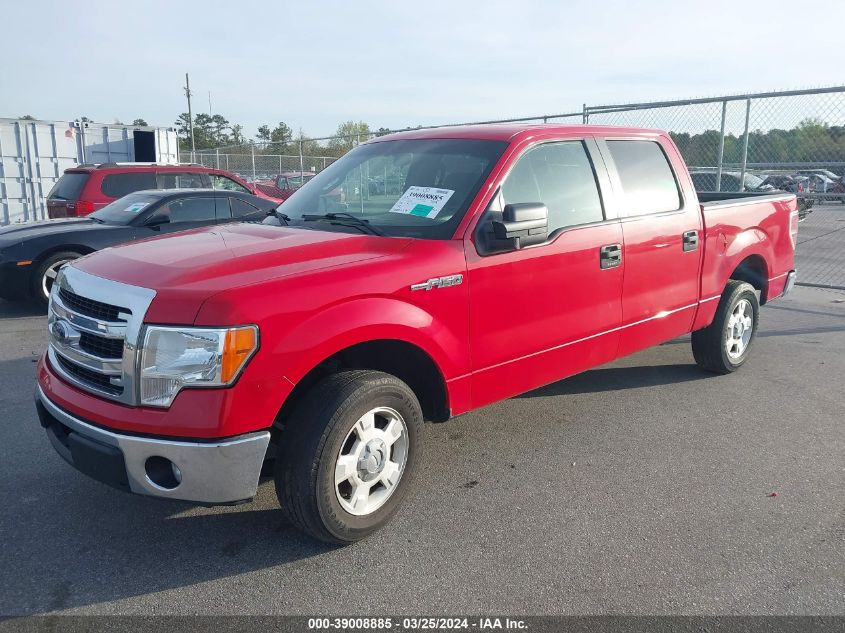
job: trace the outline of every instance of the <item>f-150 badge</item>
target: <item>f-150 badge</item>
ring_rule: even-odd
[[[456,274],[437,278],[433,278],[421,283],[411,285],[410,288],[412,291],[421,290],[429,291],[435,288],[445,288],[462,284],[463,278],[463,274]]]

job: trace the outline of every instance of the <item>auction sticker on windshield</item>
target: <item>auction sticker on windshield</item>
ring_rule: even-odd
[[[454,193],[454,190],[443,189],[430,187],[410,186],[389,211],[395,213],[408,214],[420,217],[435,218]]]
[[[142,202],[138,202],[130,205],[126,207],[125,211],[131,213],[136,214],[143,210],[150,203]]]

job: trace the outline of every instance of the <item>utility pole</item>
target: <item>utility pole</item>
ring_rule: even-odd
[[[211,91],[208,91],[208,96],[209,112],[209,116],[212,116],[213,114],[211,96]]]
[[[191,98],[192,94],[189,85],[189,77],[186,71],[186,84],[184,88],[187,99],[189,120],[189,128],[191,141],[192,157],[191,161],[195,160],[195,143],[193,125],[193,121],[191,105]]]

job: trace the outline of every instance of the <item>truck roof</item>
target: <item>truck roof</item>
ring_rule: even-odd
[[[576,124],[534,123],[492,123],[486,124],[451,126],[403,131],[375,138],[368,142],[379,142],[389,140],[433,139],[464,139],[512,141],[520,137],[540,133],[558,133],[563,135],[584,134],[592,134],[606,136],[618,135],[631,136],[652,136],[665,133],[661,130],[614,126],[603,126]]]

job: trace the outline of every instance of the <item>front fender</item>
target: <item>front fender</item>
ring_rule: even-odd
[[[362,297],[332,305],[298,324],[277,341],[270,353],[280,361],[284,377],[295,384],[320,362],[340,351],[356,344],[377,340],[399,340],[415,345],[427,353],[438,367],[446,381],[469,372],[469,353],[467,337],[419,305],[394,297]],[[461,318],[460,323],[465,324],[466,320]]]

